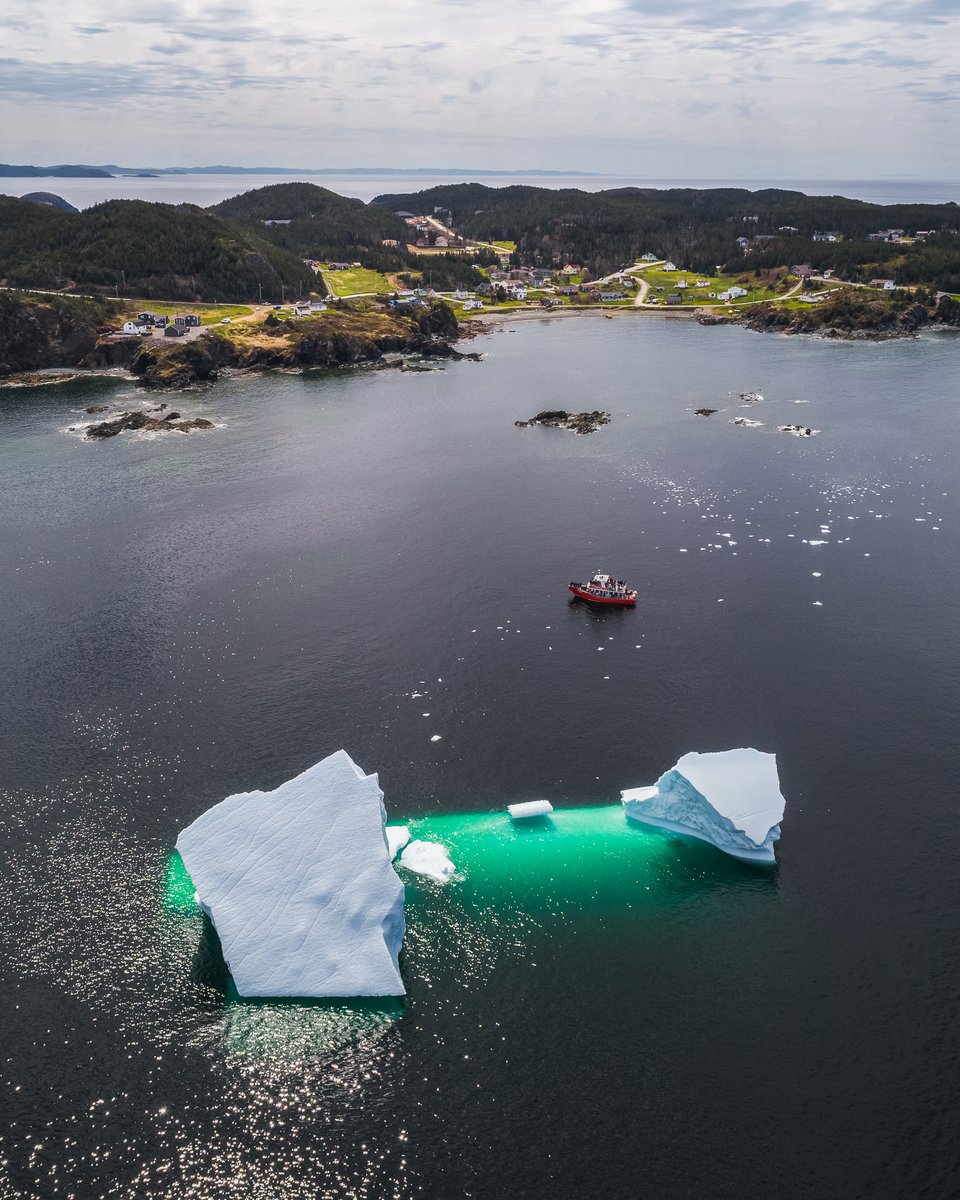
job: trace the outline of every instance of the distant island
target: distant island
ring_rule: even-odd
[[[112,176],[113,172],[105,168],[82,165],[60,165],[44,167],[25,165],[0,164],[0,178],[108,178]]]
[[[419,167],[401,168],[379,167],[334,167],[312,168],[263,166],[250,167],[223,165],[214,165],[191,167],[134,167],[111,164],[90,166],[86,165],[41,167],[5,164],[0,164],[0,177],[21,177],[105,178],[115,176],[141,178],[149,178],[170,175],[263,175],[358,176],[441,177],[455,175],[478,177],[503,177],[584,178],[599,177],[598,173],[573,170],[524,169],[520,170],[483,169],[454,167]]]

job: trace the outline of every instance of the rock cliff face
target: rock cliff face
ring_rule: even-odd
[[[79,313],[72,307],[55,299],[48,303],[25,303],[10,295],[0,295],[0,376],[58,366],[76,366],[97,345],[98,327],[94,320]]]
[[[419,318],[382,313],[336,312],[322,318],[250,327],[249,332],[240,326],[228,336],[216,332],[191,341],[170,345],[153,341],[142,344],[130,363],[130,369],[143,387],[175,388],[215,379],[223,367],[263,369],[332,368],[383,363],[385,353],[415,353],[428,357],[461,357],[448,340],[457,336],[457,321],[447,306],[439,304]]]
[[[384,364],[385,353],[413,353],[428,357],[461,357],[450,342],[460,335],[456,319],[450,307],[439,302],[417,316],[385,309],[333,309],[317,318],[242,324],[186,341],[117,337],[103,321],[112,316],[111,326],[119,324],[117,315],[106,311],[101,303],[51,298],[49,302],[27,302],[11,296],[0,296],[0,376],[58,366],[79,366],[87,369],[128,368],[143,386],[175,388],[216,379],[222,368],[338,368],[361,364]]]

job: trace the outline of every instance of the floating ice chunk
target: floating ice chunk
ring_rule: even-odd
[[[387,826],[385,831],[387,836],[388,850],[391,861],[395,859],[398,853],[409,843],[411,835],[409,827],[405,825],[400,826]]]
[[[441,739],[441,735],[436,734],[431,736],[431,742],[437,742]]]
[[[508,811],[512,819],[522,819],[547,815],[553,812],[553,805],[548,800],[536,800],[508,805]]]
[[[438,843],[421,840],[413,840],[407,844],[400,857],[400,865],[418,874],[422,874],[441,882],[448,882],[455,873],[454,865],[448,856],[445,847]]]
[[[312,997],[398,996],[405,992],[397,961],[404,933],[403,887],[392,866],[384,833],[386,814],[376,774],[365,775],[342,749],[271,792],[257,791],[230,796],[203,814],[181,833],[176,844],[198,893],[200,905],[214,923],[228,967],[241,996]]]
[[[717,753],[690,753],[682,757],[673,769],[661,776],[656,785],[621,792],[625,815],[633,820],[704,840],[735,857],[754,862],[775,862],[773,844],[779,837],[785,802],[780,792],[775,755],[747,748]]]

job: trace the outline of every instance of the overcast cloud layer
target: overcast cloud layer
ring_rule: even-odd
[[[145,3],[141,0],[40,0],[32,5],[0,0],[0,160],[18,162],[117,162],[127,165],[429,166],[577,169],[617,174],[956,178],[960,82],[960,0],[509,0],[357,0],[276,5],[248,0]]]

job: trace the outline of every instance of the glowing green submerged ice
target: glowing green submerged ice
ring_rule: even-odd
[[[718,885],[735,880],[746,883],[750,877],[748,871],[701,843],[647,829],[625,819],[621,804],[557,809],[550,815],[516,822],[504,812],[456,813],[407,819],[412,838],[440,842],[448,851],[458,871],[452,886],[457,892],[483,892],[488,900],[505,893],[523,894],[529,903],[594,901],[602,894],[611,899],[666,888],[672,896],[685,881],[701,887],[707,872]],[[165,908],[178,913],[199,912],[192,882],[178,853],[174,852],[169,859],[164,889]],[[440,886],[399,866],[409,894]]]
[[[727,892],[724,907],[776,895],[776,875],[753,869],[700,842],[664,834],[627,821],[620,804],[597,807],[559,808],[548,817],[513,822],[505,811],[427,816],[406,820],[412,837],[442,843],[458,869],[454,880],[443,885],[398,867],[406,892],[407,935],[401,960],[405,981],[413,997],[448,996],[485,987],[499,973],[543,969],[544,947],[559,961],[598,937],[615,946],[639,937],[656,937],[671,909],[697,920],[707,895]],[[225,1051],[253,1062],[319,1060],[345,1046],[378,1046],[405,1011],[403,1002],[244,1000],[237,996],[215,947],[208,945],[212,929],[194,900],[192,881],[176,852],[168,862],[163,895],[167,915],[181,927],[193,958],[221,971],[203,979],[222,999],[221,1043]]]

